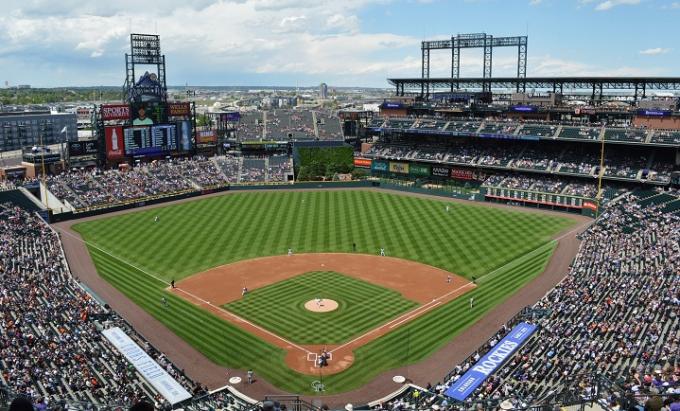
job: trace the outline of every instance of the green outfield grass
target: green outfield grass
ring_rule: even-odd
[[[164,291],[170,278],[179,279],[218,265],[259,256],[285,254],[290,246],[297,252],[349,252],[355,241],[359,252],[377,254],[380,247],[385,247],[388,255],[424,262],[467,277],[477,276],[478,287],[462,298],[443,305],[358,349],[354,364],[345,372],[323,378],[328,393],[346,391],[364,384],[380,372],[425,358],[543,271],[556,244],[549,238],[574,223],[570,218],[541,215],[398,195],[363,191],[309,191],[232,194],[78,224],[74,227],[86,240],[99,274],[176,333],[217,363],[240,369],[253,368],[258,375],[285,390],[302,393],[311,392],[310,382],[319,377],[298,374],[285,366],[283,351],[189,303]],[[475,297],[476,305],[471,311],[467,305],[469,295]],[[168,308],[159,303],[164,295],[170,303]],[[157,224],[153,221],[156,214],[161,219]],[[445,204],[450,204],[450,212],[445,212]]]
[[[226,309],[246,319],[266,328],[291,341],[300,344],[338,344],[373,328],[419,305],[418,303],[405,299],[397,292],[334,272],[309,272],[250,292],[243,298],[224,305]],[[324,313],[309,312],[304,306],[305,303],[316,298],[326,298],[338,301],[339,307],[335,311]]]

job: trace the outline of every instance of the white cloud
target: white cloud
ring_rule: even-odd
[[[680,9],[680,2],[674,2],[670,4],[670,8],[673,9]]]
[[[621,5],[639,5],[641,0],[608,0],[598,4],[595,8],[595,10],[600,11],[605,11]]]
[[[529,3],[530,6],[535,6],[540,4],[544,1],[542,0],[530,0]]]
[[[221,0],[190,2],[175,0],[150,0],[144,3],[144,13],[139,14],[139,1],[119,0],[115,2],[87,2],[64,0],[57,3],[47,0],[7,0],[11,13],[0,16],[0,55],[17,67],[32,54],[41,54],[44,60],[53,59],[54,66],[67,66],[79,58],[120,63],[118,84],[124,77],[123,54],[129,49],[129,32],[160,34],[163,51],[167,58],[169,81],[177,72],[185,73],[177,82],[192,81],[190,73],[257,73],[292,74],[304,79],[306,75],[349,75],[375,71],[392,65],[403,66],[403,56],[409,52],[418,53],[420,39],[380,32],[362,33],[359,12],[368,5],[385,3],[391,0]],[[221,81],[229,84],[229,78],[223,76]],[[74,74],[73,81],[77,82],[82,78]],[[59,55],[60,61],[56,61],[55,54]]]
[[[529,57],[528,64],[528,76],[545,77],[586,76],[610,76],[614,77],[619,76],[655,76],[668,75],[668,70],[663,68],[646,66],[642,68],[625,66],[621,67],[610,67],[567,60],[553,57],[549,55],[534,57]]]
[[[671,49],[667,48],[662,48],[659,47],[655,48],[650,48],[643,50],[639,51],[639,54],[646,55],[657,55],[664,54],[668,53]]]

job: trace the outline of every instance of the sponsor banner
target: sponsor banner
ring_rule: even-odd
[[[450,175],[450,170],[448,167],[440,166],[433,166],[431,170],[432,170],[432,175],[434,176],[445,177],[449,177]]]
[[[384,109],[400,109],[404,108],[404,105],[402,103],[396,102],[384,102],[381,107]]]
[[[453,168],[455,169],[451,169],[451,173],[450,177],[455,179],[466,180],[475,180],[476,176],[474,171],[470,169],[459,169]]]
[[[86,141],[74,141],[68,142],[68,151],[69,157],[88,156],[95,155],[98,153],[97,140],[88,140]]]
[[[641,116],[662,117],[666,116],[670,116],[673,112],[671,110],[653,109],[639,109],[641,110],[637,110],[637,114]]]
[[[122,126],[117,126],[113,127],[105,127],[105,141],[106,155],[109,160],[113,160],[121,158],[124,156],[124,134]]]
[[[221,113],[220,116],[220,121],[225,122],[236,122],[240,120],[241,116],[239,112],[229,112],[227,113]]]
[[[597,211],[598,207],[597,204],[591,201],[586,201],[588,200],[584,201],[583,200],[582,207],[584,208],[591,209],[589,210]]]
[[[170,404],[175,404],[192,397],[190,393],[175,380],[122,330],[116,326],[102,331],[102,333],[111,343],[136,369]]]
[[[391,162],[389,164],[389,171],[393,173],[408,174],[409,172],[409,163]]]
[[[428,165],[417,164],[411,163],[410,166],[410,174],[414,176],[430,176],[430,166]]]
[[[537,107],[524,105],[518,105],[516,106],[512,106],[511,109],[512,111],[521,112],[534,112],[538,111]]]
[[[168,112],[169,116],[178,117],[186,117],[190,116],[191,112],[191,108],[190,103],[184,102],[178,102],[180,103],[174,102],[176,103],[168,103]]]
[[[373,160],[371,165],[371,169],[374,171],[387,172],[388,170],[388,162],[380,160]]]
[[[371,168],[372,161],[371,159],[363,158],[354,158],[354,166],[356,167],[367,168]]]
[[[525,323],[520,323],[511,330],[509,334],[498,343],[484,356],[450,387],[445,392],[446,395],[459,401],[463,401],[493,373],[512,356],[525,341],[529,339],[536,330],[536,325]]]
[[[109,120],[130,120],[130,110],[128,105],[124,104],[118,104],[114,105],[101,105],[101,112],[102,120],[106,121]]]
[[[217,138],[216,131],[214,130],[199,130],[196,134],[196,140],[197,144],[214,144],[217,142]]]

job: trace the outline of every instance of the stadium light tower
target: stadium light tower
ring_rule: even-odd
[[[485,33],[472,33],[452,36],[450,40],[423,41],[421,46],[422,56],[421,76],[424,80],[430,78],[430,50],[445,49],[451,49],[451,79],[460,79],[460,50],[468,48],[483,48],[483,79],[491,79],[492,71],[493,49],[499,47],[517,47],[517,78],[526,78],[528,36],[494,37]],[[429,98],[429,84],[423,82],[420,93]],[[526,92],[524,83],[517,83],[517,92]],[[484,82],[482,91],[491,91],[491,86],[490,82]],[[458,82],[452,81],[451,86],[451,92],[458,87]]]

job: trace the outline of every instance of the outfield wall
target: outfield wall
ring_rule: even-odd
[[[596,211],[588,208],[566,207],[559,203],[548,204],[534,203],[527,203],[520,195],[508,197],[497,198],[489,196],[485,189],[478,193],[432,188],[427,188],[382,180],[364,180],[360,181],[338,182],[304,182],[292,184],[233,185],[163,196],[135,201],[110,207],[104,207],[77,212],[68,212],[57,214],[50,214],[49,218],[51,223],[104,214],[117,211],[142,207],[149,205],[158,204],[220,192],[229,191],[289,190],[294,189],[325,189],[348,188],[380,188],[405,192],[482,202],[486,201],[503,202],[514,205],[520,205],[582,214],[591,217],[595,216]]]

